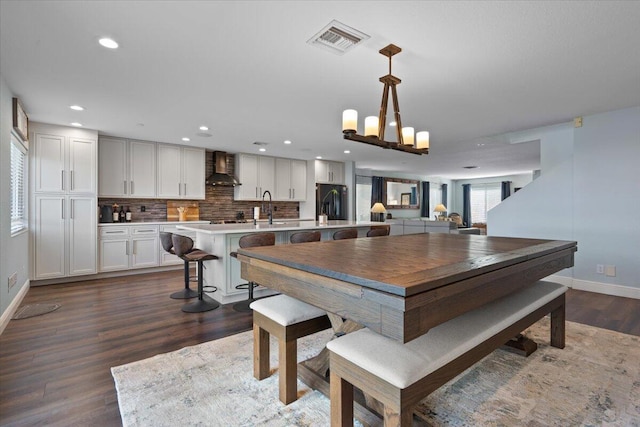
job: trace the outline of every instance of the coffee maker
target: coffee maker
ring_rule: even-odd
[[[100,209],[100,215],[99,222],[102,223],[112,223],[113,221],[113,209],[111,205],[102,205]]]

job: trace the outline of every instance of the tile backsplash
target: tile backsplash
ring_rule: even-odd
[[[239,212],[243,212],[246,220],[253,219],[253,207],[262,205],[260,201],[237,201],[233,199],[234,187],[207,186],[205,200],[192,200],[199,204],[200,214],[200,219],[213,221],[234,220]],[[125,208],[129,207],[132,213],[132,221],[163,221],[167,219],[167,199],[128,199],[98,198],[99,206],[117,204]],[[299,202],[272,202],[274,210],[273,217],[277,219],[294,218],[299,218]],[[211,152],[207,152],[206,161],[206,177],[213,173],[213,157]],[[227,154],[228,172],[235,174],[235,159],[233,154]],[[266,214],[261,211],[261,218],[266,218]],[[145,212],[141,211],[144,206]]]

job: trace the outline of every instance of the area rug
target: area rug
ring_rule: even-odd
[[[13,321],[14,320],[24,319],[49,313],[55,311],[62,306],[59,304],[30,304],[18,308],[12,317]]]
[[[497,350],[430,395],[417,407],[414,425],[445,426],[640,426],[640,338],[567,321],[567,344],[564,351],[548,346],[549,320],[544,318],[524,333],[538,342],[538,350],[528,358],[502,350]],[[252,332],[240,334],[112,368],[123,426],[329,426],[330,404],[328,398],[298,381],[299,399],[286,407],[278,399],[278,373],[260,382],[252,377]],[[299,340],[298,360],[303,360],[317,353],[331,336],[329,330]],[[272,367],[277,366],[277,342],[272,338]]]

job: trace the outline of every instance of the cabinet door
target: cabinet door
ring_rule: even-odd
[[[275,158],[275,191],[273,195],[275,200],[292,200],[291,168],[292,160],[287,159]]]
[[[97,271],[97,217],[96,210],[97,202],[94,197],[77,197],[73,196],[69,198],[69,275],[95,274]]]
[[[97,144],[95,140],[90,140],[70,137],[69,140],[69,163],[68,167],[69,173],[69,193],[80,193],[95,194],[97,189],[96,182],[97,173],[96,172],[97,163],[96,159],[97,153],[96,146]]]
[[[33,152],[34,166],[34,175],[35,179],[34,188],[35,192],[64,192],[67,188],[65,181],[67,178],[65,175],[65,137],[57,135],[36,134]]]
[[[65,205],[65,196],[35,196],[35,203],[34,228],[34,279],[42,279],[60,277],[65,276],[65,219],[68,214],[68,209]]]
[[[161,198],[180,198],[182,194],[181,167],[181,148],[177,146],[159,144],[158,151],[157,196]]]
[[[154,237],[149,237],[131,238],[131,268],[138,268],[158,266],[158,250],[159,240],[156,233]]]
[[[307,163],[303,160],[291,160],[291,172],[290,176],[291,186],[292,200],[299,201],[306,201]]]
[[[129,195],[132,197],[155,197],[156,193],[156,144],[151,142],[129,141],[129,148],[128,162],[129,172]]]
[[[108,271],[125,270],[129,268],[129,239],[125,237],[121,238],[102,240],[100,242],[100,264],[99,268],[100,272]]]
[[[328,162],[328,171],[330,183],[339,184],[344,184],[344,171],[343,164],[339,162]]]
[[[182,152],[182,170],[183,198],[194,199],[205,199],[205,182],[206,178],[205,173],[205,150],[193,148],[183,147]]]
[[[234,198],[237,200],[259,200],[258,191],[259,191],[258,176],[258,156],[243,154],[237,154],[236,168],[239,180],[242,185],[236,186],[234,192]]]
[[[269,157],[259,156],[258,180],[259,188],[259,193],[260,199],[265,191],[269,191],[272,195],[275,191],[275,158]]]
[[[128,196],[127,157],[127,144],[126,140],[111,138],[100,138],[98,145],[98,195],[101,197],[119,197]]]

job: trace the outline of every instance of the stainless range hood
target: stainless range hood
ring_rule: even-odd
[[[234,186],[241,185],[236,178],[228,173],[227,166],[227,153],[225,152],[217,151],[213,153],[214,167],[214,173],[206,179],[206,184],[216,186]]]

